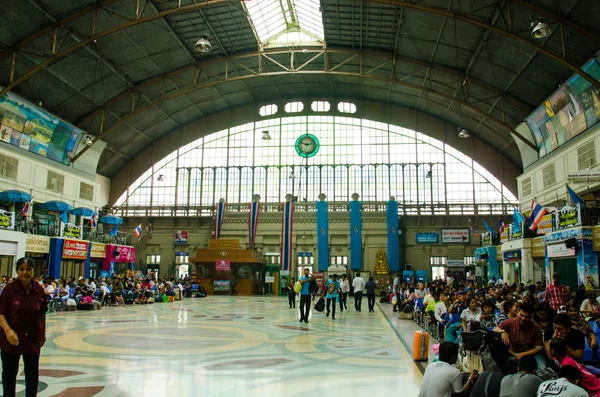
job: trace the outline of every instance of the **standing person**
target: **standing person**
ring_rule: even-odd
[[[565,305],[570,293],[568,287],[561,284],[561,277],[559,273],[554,273],[553,278],[553,284],[547,286],[546,289],[545,300],[549,302],[550,305],[555,312],[558,312],[561,306]]]
[[[401,274],[397,272],[396,278],[394,278],[393,283],[393,293],[396,298],[396,302],[397,302],[393,307],[393,312],[397,312],[398,311],[398,307],[401,302],[400,291]]]
[[[310,310],[311,300],[310,281],[312,278],[310,275],[309,269],[305,267],[304,272],[304,276],[300,277],[299,281],[302,285],[302,289],[300,293],[300,322],[308,323],[308,318]]]
[[[363,291],[365,286],[365,282],[363,278],[361,277],[359,272],[357,272],[352,285],[354,289],[355,310],[359,312],[361,311],[361,307]]]
[[[289,306],[290,308],[294,307],[295,309],[296,305],[296,293],[294,289],[295,284],[295,280],[292,276],[292,278],[290,278],[290,281],[287,286],[288,294],[288,300]]]
[[[31,258],[24,257],[19,259],[16,264],[18,278],[5,287],[0,298],[0,326],[3,330],[0,334],[0,344],[2,367],[2,378],[3,396],[8,397],[15,397],[16,385],[20,358],[22,354],[25,368],[26,397],[33,397],[37,395],[39,379],[39,359],[40,351],[46,340],[46,317],[47,303],[44,297],[44,289],[32,279],[34,263]]]
[[[376,285],[374,281],[374,280],[373,276],[369,277],[369,281],[365,284],[366,295],[368,299],[368,302],[369,312],[374,312],[375,297],[375,293]]]
[[[347,275],[344,273],[340,282],[340,297],[339,301],[340,305],[340,311],[347,310],[347,297],[350,290],[349,282],[347,279]]]
[[[331,278],[327,280],[322,295],[326,294],[327,304],[327,308],[326,317],[329,317],[330,311],[330,306],[333,302],[332,315],[332,319],[335,320],[335,315],[336,301],[339,295],[340,284],[337,280],[337,274],[333,274]]]
[[[470,375],[467,381],[464,385],[460,371],[454,365],[458,359],[458,345],[450,342],[441,342],[439,348],[439,361],[429,364],[424,373],[418,397],[461,397],[469,394],[469,391],[477,379],[477,375],[475,371]]]
[[[579,386],[583,375],[575,368],[567,366],[568,367],[562,367],[559,371],[559,379],[554,379],[543,382],[539,387],[537,393],[537,397],[590,397],[590,395],[583,389]]]

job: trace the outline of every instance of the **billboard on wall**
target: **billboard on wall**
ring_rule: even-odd
[[[14,230],[15,214],[14,212],[5,211],[0,209],[0,229],[9,230]]]
[[[9,92],[0,98],[0,141],[23,149],[66,165],[70,164],[69,158],[73,156],[77,142],[83,132],[77,128],[63,121],[46,111],[32,104]]]
[[[528,125],[534,137],[538,150],[539,156],[542,157],[556,149],[600,121],[600,91],[580,75],[576,74],[569,79],[526,119]],[[585,64],[581,69],[597,80],[600,80],[600,67],[594,58]]]

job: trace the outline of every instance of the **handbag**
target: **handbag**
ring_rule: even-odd
[[[478,352],[484,345],[485,337],[488,332],[481,330],[477,330],[470,332],[462,332],[460,336],[464,350]]]
[[[294,290],[296,293],[300,293],[302,289],[302,285],[299,281],[294,284]]]
[[[323,312],[325,308],[325,301],[323,297],[322,296],[316,304],[315,303],[314,309],[319,312]]]

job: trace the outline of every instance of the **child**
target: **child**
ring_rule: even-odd
[[[496,327],[498,324],[498,318],[495,313],[495,304],[490,300],[488,300],[483,303],[483,311],[478,317],[477,321],[479,321],[482,327],[490,329]]]
[[[296,294],[294,290],[295,280],[292,276],[287,286],[288,292],[288,300],[289,306],[290,308],[294,307],[295,309],[296,305]]]

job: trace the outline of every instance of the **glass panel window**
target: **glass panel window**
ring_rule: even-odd
[[[267,105],[260,107],[259,112],[260,115],[263,116],[269,116],[274,114],[277,113],[278,108],[277,105],[273,104],[269,104],[271,105]]]
[[[294,113],[301,112],[304,108],[304,104],[301,102],[290,102],[285,105],[285,112],[288,113]]]
[[[330,103],[326,101],[313,101],[311,105],[311,109],[315,112],[328,112],[330,109]]]
[[[338,111],[342,113],[355,113],[357,109],[355,104],[348,102],[340,102],[338,105]]]

